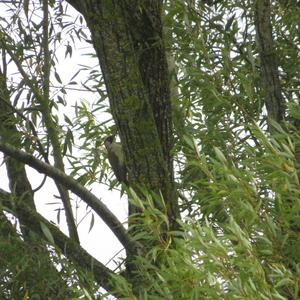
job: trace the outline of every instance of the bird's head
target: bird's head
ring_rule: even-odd
[[[104,144],[107,149],[110,148],[113,143],[114,143],[115,139],[115,135],[109,135],[111,136],[107,136],[104,140]]]

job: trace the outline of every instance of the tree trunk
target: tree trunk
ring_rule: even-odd
[[[173,141],[169,79],[166,57],[162,36],[162,26],[161,22],[162,6],[162,1],[141,1],[137,4],[133,5],[126,1],[87,1],[83,4],[79,1],[71,0],[70,3],[83,14],[91,31],[93,43],[98,57],[107,88],[112,114],[117,126],[124,152],[129,173],[129,184],[138,191],[138,187],[143,186],[149,190],[162,193],[165,202],[171,229],[178,229],[176,221],[179,217],[177,198],[174,183],[172,151]],[[130,208],[130,213],[136,211]]]
[[[81,1],[72,0],[68,1],[83,14],[91,32],[93,44],[99,61],[109,97],[112,114],[115,121],[122,144],[129,178],[129,184],[139,196],[144,197],[139,192],[140,188],[163,195],[165,204],[155,203],[158,209],[168,216],[169,225],[161,230],[163,238],[166,227],[172,230],[178,229],[179,212],[174,181],[172,152],[173,139],[169,77],[165,48],[162,36],[163,32],[161,19],[162,11],[162,1],[140,1],[133,3],[129,1],[86,1],[83,5]],[[127,273],[133,286],[134,293],[138,296],[143,289],[143,280],[135,277],[135,264],[133,260],[136,253],[127,253]],[[129,204],[129,216],[140,212],[133,205]]]

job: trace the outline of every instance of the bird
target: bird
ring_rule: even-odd
[[[121,143],[116,142],[115,139],[115,135],[110,135],[104,139],[104,144],[106,148],[108,156],[108,159],[115,176],[119,182],[128,185],[127,174],[127,169],[125,163],[124,153],[123,152]]]

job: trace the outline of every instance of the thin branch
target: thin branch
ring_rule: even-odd
[[[43,91],[44,97],[45,99],[49,99],[49,95],[50,91],[49,89],[50,81],[50,73],[51,67],[50,63],[51,58],[49,50],[49,34],[48,30],[49,26],[49,15],[48,4],[48,0],[43,0],[43,35],[42,39],[43,59],[44,57],[43,66]]]
[[[43,0],[43,34],[42,45],[44,61],[43,64],[43,95],[38,98],[42,108],[41,112],[42,112],[44,121],[47,129],[49,139],[50,139],[53,149],[53,155],[55,166],[63,172],[64,172],[64,164],[63,162],[61,144],[59,138],[59,134],[55,123],[51,114],[51,109],[49,104],[49,100],[50,96],[49,93],[50,73],[51,67],[49,47],[49,21],[48,0]],[[66,219],[70,235],[73,239],[79,243],[79,238],[72,209],[71,203],[68,191],[56,181],[56,185],[63,203],[65,211]]]
[[[93,194],[87,189],[81,185],[75,180],[58,169],[51,166],[37,159],[31,155],[23,151],[19,150],[12,146],[6,143],[0,142],[0,151],[30,166],[39,172],[47,175],[53,179],[59,181],[61,185],[65,187],[70,190],[79,197],[91,207],[103,220],[116,236],[121,243],[127,251],[131,251],[131,253],[137,253],[137,250],[141,248],[140,244],[133,240],[121,223],[111,211]]]

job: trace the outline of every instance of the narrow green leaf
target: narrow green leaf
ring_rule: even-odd
[[[58,73],[57,73],[55,70],[54,75],[57,81],[61,84],[62,84],[62,81]]]
[[[89,229],[88,233],[89,232],[90,232],[94,226],[94,215],[92,212],[91,219]]]
[[[42,222],[40,222],[41,229],[43,233],[49,242],[54,245],[55,244],[54,239],[51,232],[47,226]]]

